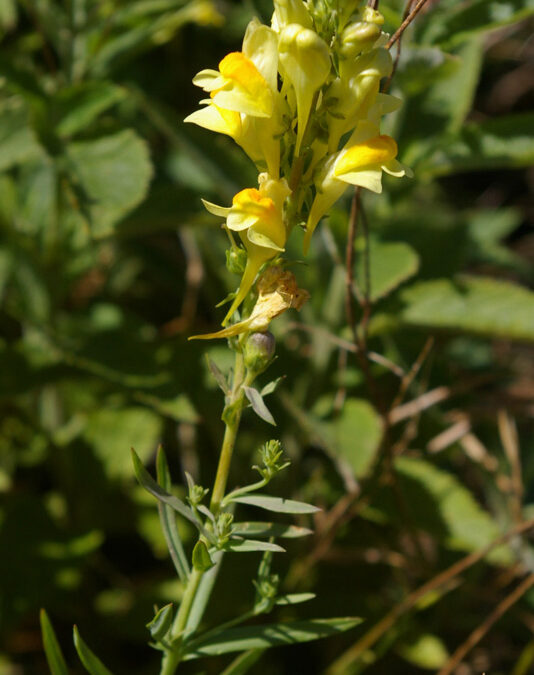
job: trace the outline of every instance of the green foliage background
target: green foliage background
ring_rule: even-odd
[[[131,445],[149,466],[162,442],[180,494],[185,469],[206,485],[211,483],[221,436],[221,396],[203,358],[207,346],[186,342],[187,335],[215,329],[222,315],[212,307],[237,285],[224,266],[225,238],[202,207],[200,196],[221,204],[255,180],[255,170],[230,140],[181,123],[198,103],[190,78],[238,47],[246,24],[253,15],[270,20],[271,3],[168,0],[0,0],[0,674],[46,673],[38,622],[38,608],[46,606],[63,645],[70,645],[73,622],[114,672],[156,673],[159,655],[146,646],[153,607],[181,598],[158,523],[155,501],[132,479]],[[345,279],[343,260],[349,208],[347,196],[317,233],[308,260],[293,269],[312,298],[300,315],[286,314],[275,323],[279,358],[269,373],[285,378],[268,400],[292,466],[276,484],[280,494],[310,501],[328,512],[351,490],[361,490],[325,548],[324,518],[315,520],[316,537],[291,543],[276,559],[276,571],[287,576],[286,588],[318,593],[310,605],[279,609],[277,618],[354,615],[366,622],[343,637],[267,653],[250,673],[319,673],[402,598],[467,552],[478,550],[533,512],[534,240],[529,224],[534,137],[527,68],[532,55],[532,0],[431,1],[406,35],[391,91],[406,101],[385,130],[398,140],[402,161],[414,168],[414,180],[387,181],[383,196],[363,196],[371,241],[357,233],[355,279],[370,298],[369,348],[408,373],[431,335],[435,342],[403,399],[429,403],[427,407],[396,407],[384,452],[382,411],[389,409],[399,389],[399,377],[383,359],[370,364],[377,391],[372,397],[351,347],[344,309]],[[532,547],[516,540],[464,574],[460,587],[446,587],[402,617],[352,672],[409,674],[437,669],[506,594],[516,575],[534,571]],[[534,662],[534,594],[530,591],[468,658],[468,673],[526,674]],[[226,564],[208,620],[223,621],[251,604],[255,556]],[[251,479],[256,449],[271,436],[268,424],[246,414],[232,475],[234,485]],[[391,0],[379,4],[391,33],[402,21],[403,3]],[[184,672],[221,673],[227,657],[184,666]],[[224,345],[211,343],[206,350],[222,370],[230,368]],[[82,672],[71,647],[65,649],[71,672]],[[301,240],[296,232],[289,253],[300,261]]]

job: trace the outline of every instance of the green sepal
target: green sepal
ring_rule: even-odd
[[[199,540],[195,546],[192,553],[192,564],[194,569],[200,572],[205,572],[215,566],[210,556],[207,548],[203,541]]]
[[[146,626],[150,633],[153,639],[159,642],[164,639],[172,624],[173,618],[173,604],[169,603],[158,610],[154,617]]]

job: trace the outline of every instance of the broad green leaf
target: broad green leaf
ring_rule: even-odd
[[[232,662],[220,675],[243,675],[248,672],[253,665],[260,659],[265,650],[261,649],[253,649],[255,650],[250,650],[236,657]]]
[[[369,247],[369,298],[374,302],[387,295],[417,272],[419,267],[419,257],[412,247],[407,244],[399,242],[383,242],[372,240]],[[356,266],[356,277],[359,287],[363,294],[367,289],[367,282],[364,241],[360,239],[357,243],[358,248]]]
[[[299,604],[312,600],[316,597],[316,593],[293,593],[295,594],[290,594],[279,597],[276,601],[276,605],[285,606]]]
[[[186,580],[189,574],[189,565],[183,547],[176,524],[174,511],[171,507],[158,500],[158,510],[162,529],[171,558],[182,581]],[[156,467],[157,471],[157,483],[168,493],[172,486],[170,474],[165,454],[161,446],[158,450]]]
[[[52,625],[45,610],[41,608],[40,617],[40,621],[43,644],[48,665],[50,669],[51,675],[68,675],[66,663]]]
[[[428,531],[442,540],[447,545],[454,550],[467,551],[481,550],[500,535],[500,530],[494,518],[479,505],[469,490],[453,475],[422,459],[400,457],[394,462],[400,488],[406,502],[407,516],[415,527]],[[509,559],[509,553],[504,547],[490,553],[489,560],[498,563],[506,563]],[[399,514],[397,517],[405,518]]]
[[[211,655],[217,655],[231,652],[265,648],[307,642],[327,637],[334,636],[351,629],[361,623],[361,618],[348,618],[320,619],[252,626],[228,629],[217,634],[211,633],[204,643],[202,637],[192,642],[188,647],[188,653],[185,660]]]
[[[143,460],[147,460],[160,440],[161,418],[148,408],[138,407],[116,409],[110,408],[101,408],[89,414],[83,434],[84,438],[92,447],[95,454],[103,464],[106,473],[110,478],[129,477],[131,473],[130,454],[130,447],[135,446]]]
[[[214,566],[214,563],[211,558],[207,548],[203,541],[199,540],[193,549],[192,556],[192,562],[193,568],[197,571],[202,572],[206,572]]]
[[[382,424],[379,416],[371,404],[364,400],[356,399],[347,399],[340,415],[328,427],[332,433],[334,451],[337,456],[345,460],[353,470],[356,477],[363,477],[371,467],[382,438]]]
[[[534,341],[534,292],[508,282],[487,278],[463,277],[455,280],[442,279],[420,282],[401,292],[404,309],[397,315],[403,323],[427,329],[431,328],[472,333],[492,337]]]
[[[414,640],[410,642],[404,642],[396,649],[404,659],[418,668],[430,670],[438,670],[446,663],[449,656],[448,652],[442,640],[434,635],[428,634],[424,634],[419,636]]]
[[[532,132],[534,125],[534,113],[520,113],[488,120],[480,123],[471,123],[464,125],[457,136],[440,141],[439,145],[422,164],[419,169],[429,176],[440,176],[470,171],[528,167],[534,163],[534,136]]]
[[[534,0],[474,0],[459,3],[455,0],[448,0],[439,4],[428,22],[422,38],[425,42],[434,44],[438,42],[448,47],[469,39],[474,34],[494,29],[511,24],[534,14]]]
[[[263,537],[268,538],[272,537],[291,538],[297,538],[310,535],[314,532],[307,528],[291,525],[286,525],[277,523],[261,522],[249,522],[234,523],[232,532],[236,535],[246,537]]]
[[[94,82],[85,82],[60,91],[52,103],[60,120],[56,127],[56,132],[61,136],[67,137],[84,130],[102,113],[125,97],[125,91],[116,85],[105,81],[96,81]]]
[[[77,652],[83,665],[90,674],[91,675],[112,675],[111,671],[105,667],[101,661],[92,651],[83,640],[80,635],[77,626],[74,626],[73,634],[74,644]]]
[[[311,514],[320,511],[320,509],[312,505],[301,502],[278,497],[257,494],[255,495],[246,495],[235,497],[232,501],[253,506],[280,513],[305,514]]]
[[[278,545],[270,542],[258,541],[250,539],[244,540],[230,540],[224,548],[229,551],[238,553],[245,552],[265,551],[280,552],[285,552],[285,549]]]
[[[17,164],[36,159],[44,155],[44,151],[39,144],[35,135],[30,126],[27,109],[20,100],[2,100],[0,104],[0,171],[3,171]]]
[[[70,143],[67,147],[67,157],[85,198],[87,208],[91,214],[93,233],[97,236],[104,236],[110,234],[114,225],[146,197],[152,173],[152,168],[146,143],[133,130],[126,130],[95,140]]]
[[[264,402],[261,394],[253,387],[244,386],[243,388],[246,396],[250,403],[254,411],[259,417],[271,425],[276,426],[276,422]]]
[[[154,617],[146,626],[154,640],[159,641],[164,638],[172,624],[173,618],[173,607],[172,603],[170,603],[159,609]]]
[[[139,482],[145,489],[159,500],[168,505],[185,518],[191,522],[204,534],[206,534],[199,522],[191,510],[186,504],[176,497],[170,494],[159,485],[146,470],[137,454],[132,447],[131,454],[135,473]]]

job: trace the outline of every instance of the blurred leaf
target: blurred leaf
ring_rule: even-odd
[[[208,655],[217,655],[237,651],[286,645],[311,641],[336,635],[351,629],[358,625],[362,620],[358,618],[337,618],[333,619],[319,619],[304,621],[298,621],[229,629],[216,634],[211,634],[204,644],[202,637],[192,642],[188,647],[189,651],[184,660],[188,660]]]
[[[471,38],[473,34],[498,28],[518,21],[534,14],[534,0],[470,0],[466,2],[459,3],[454,0],[447,0],[440,3],[429,18],[423,31],[422,38],[425,43],[439,43],[448,47],[459,43]]]
[[[124,98],[126,94],[124,90],[114,84],[104,81],[94,81],[75,85],[71,87],[61,89],[53,102],[56,114],[60,120],[56,127],[56,132],[61,136],[68,137],[86,129],[99,115]]]
[[[347,400],[339,416],[331,423],[327,425],[333,438],[336,455],[345,460],[353,470],[356,477],[362,477],[367,473],[372,464],[382,438],[382,426],[381,419],[372,406],[367,401],[353,398]]]
[[[248,672],[253,665],[261,658],[265,650],[261,649],[254,649],[239,655],[220,675],[243,675]]]
[[[276,512],[298,514],[309,514],[318,512],[320,509],[312,505],[292,500],[282,498],[256,494],[257,495],[244,495],[233,498],[232,501],[257,507]]]
[[[463,331],[487,336],[530,341],[534,341],[534,292],[522,287],[510,283],[489,278],[462,277],[455,280],[442,279],[417,283],[401,292],[401,298],[405,306],[398,316],[403,323],[418,327],[442,329],[453,331]]]
[[[16,0],[0,0],[0,25],[3,30],[9,30],[13,29],[16,24],[17,20],[17,7]]]
[[[478,504],[469,490],[453,475],[422,459],[400,457],[394,462],[400,487],[406,503],[407,514],[415,527],[426,530],[442,539],[452,549],[464,551],[473,551],[482,549],[498,537],[501,533],[495,519]],[[507,564],[511,558],[506,548],[502,547],[493,551],[488,558],[494,562]]]
[[[67,157],[83,191],[92,220],[92,230],[95,236],[105,236],[111,233],[113,225],[122,218],[146,197],[152,173],[152,168],[146,143],[133,130],[126,130],[95,140],[70,143],[67,147]]]
[[[84,437],[93,448],[96,455],[102,462],[109,478],[127,477],[131,476],[130,448],[135,445],[144,461],[153,453],[160,437],[161,423],[160,417],[146,408],[138,407],[116,409],[108,408],[101,408],[89,414],[84,432]]]
[[[269,542],[256,541],[251,539],[241,540],[237,540],[231,539],[225,547],[225,550],[238,553],[247,552],[264,551],[281,552],[285,552],[284,548],[276,544]]]
[[[43,156],[43,150],[39,144],[35,135],[30,126],[27,109],[21,101],[12,99],[0,101],[0,172],[18,164]]]
[[[423,47],[416,45],[409,45],[406,49],[403,45],[398,68],[395,75],[395,83],[400,86],[405,96],[412,96],[421,92],[430,86],[435,85],[438,80],[447,78],[454,73],[461,67],[462,63],[458,57],[446,53],[437,47]]]
[[[243,386],[247,399],[248,399],[254,411],[259,417],[271,425],[276,426],[276,422],[264,402],[261,394],[253,387]]]
[[[112,675],[111,671],[109,671],[95,654],[90,649],[80,636],[77,626],[74,626],[73,637],[76,650],[82,663],[90,675]]]
[[[233,534],[240,536],[247,537],[249,536],[270,538],[268,537],[297,538],[307,536],[313,533],[311,529],[292,525],[286,525],[277,523],[259,522],[238,522],[233,524]]]
[[[51,675],[68,675],[66,663],[52,625],[45,610],[41,608],[40,617],[40,621],[43,643],[46,656]]]
[[[419,256],[407,243],[385,242],[371,240],[369,247],[369,272],[370,300],[374,302],[387,295],[405,281],[417,272],[419,265]],[[356,265],[356,277],[360,290],[364,293],[367,286],[364,242],[360,239],[357,243],[358,249]]]
[[[154,640],[159,641],[163,639],[172,625],[173,619],[173,607],[172,603],[170,603],[159,609],[154,617],[146,626]]]
[[[197,571],[202,572],[206,572],[214,566],[214,563],[211,558],[207,548],[203,541],[199,540],[196,544],[193,549],[192,556],[192,562],[193,568]]]
[[[448,652],[442,640],[435,635],[427,634],[421,634],[414,641],[402,643],[397,650],[404,659],[416,667],[431,670],[439,669],[446,663],[449,656]]]
[[[520,113],[513,115],[505,116],[479,123],[470,123],[463,126],[458,136],[440,141],[439,147],[426,158],[419,170],[430,176],[440,176],[458,172],[527,167],[534,163],[534,137],[531,132],[534,127],[534,113]]]

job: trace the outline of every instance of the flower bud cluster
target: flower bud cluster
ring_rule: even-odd
[[[231,206],[223,207],[204,202],[209,212],[224,219],[233,246],[227,262],[235,272],[242,269],[241,282],[223,325],[227,322],[249,293],[261,268],[277,263],[284,252],[288,236],[295,225],[305,226],[304,253],[319,221],[351,184],[381,193],[383,172],[399,177],[410,172],[397,159],[397,145],[392,137],[380,133],[381,117],[399,108],[400,100],[380,92],[380,81],[392,73],[392,59],[385,45],[388,37],[382,32],[383,16],[360,0],[274,0],[274,11],[270,27],[254,19],[248,24],[241,51],[230,53],[221,60],[218,70],[202,70],[192,81],[207,93],[200,109],[188,116],[186,120],[234,139],[255,163],[259,171],[258,186],[245,189],[235,195]],[[237,255],[234,233],[247,255],[244,267]]]
[[[263,465],[262,467],[256,466],[252,467],[258,471],[264,480],[269,481],[281,471],[289,466],[290,462],[284,461],[282,445],[278,440],[271,440],[263,445],[260,450],[260,453]]]

